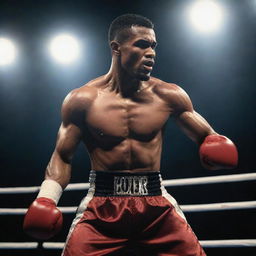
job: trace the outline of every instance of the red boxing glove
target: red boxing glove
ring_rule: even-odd
[[[216,134],[212,134],[207,136],[204,141],[201,145],[199,151],[201,162],[204,167],[211,170],[226,169],[231,169],[236,167],[238,163],[238,154],[237,149],[233,142],[231,140],[224,136]]]
[[[27,212],[24,220],[23,227],[24,231],[31,236],[37,239],[44,240],[51,238],[61,230],[63,219],[62,214],[56,206],[55,202],[51,199],[43,197],[38,198],[32,203]]]

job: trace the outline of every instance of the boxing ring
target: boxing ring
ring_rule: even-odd
[[[190,178],[166,180],[163,180],[162,184],[166,187],[171,187],[208,184],[225,183],[235,182],[254,181],[256,180],[256,173],[247,173],[243,174],[237,174],[213,176],[208,177]],[[201,212],[220,211],[237,210],[256,209],[256,201],[241,201],[237,202],[229,202],[217,203],[203,204],[181,205],[180,206],[183,212]],[[41,243],[35,242],[0,242],[0,249],[27,249],[31,250],[41,248],[48,250],[62,249],[64,245],[64,242],[45,242]],[[205,248],[244,247],[256,247],[256,236],[255,239],[239,239],[217,240],[200,240],[201,245]],[[37,193],[41,187],[35,186],[33,187],[12,187],[0,188],[0,194],[18,194]],[[28,209],[25,208],[0,208],[0,215],[24,215]],[[78,183],[74,184],[69,184],[65,190],[67,192],[77,190],[85,190],[89,188],[89,183]],[[64,214],[75,213],[77,206],[71,206],[69,207],[58,207]]]

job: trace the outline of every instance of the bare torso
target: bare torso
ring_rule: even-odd
[[[99,171],[115,171],[138,172],[159,171],[161,157],[164,127],[169,117],[173,116],[177,124],[185,133],[189,137],[194,141],[200,144],[207,135],[214,133],[214,131],[203,117],[194,111],[190,99],[183,89],[174,84],[164,82],[158,79],[151,77],[148,81],[144,81],[140,87],[140,91],[133,90],[125,93],[118,91],[116,87],[112,87],[110,81],[106,76],[102,76],[69,93],[65,99],[62,106],[62,123],[58,132],[56,146],[46,170],[46,179],[52,179],[58,182],[64,189],[69,182],[71,175],[71,168],[72,158],[79,142],[83,141],[88,151],[91,161],[91,169]]]
[[[129,38],[121,42],[114,40],[110,43],[112,58],[111,66],[107,74],[96,79],[77,89],[70,92],[65,99],[62,106],[62,122],[59,129],[55,148],[46,170],[45,178],[55,180],[65,189],[70,180],[72,159],[78,144],[83,141],[89,153],[93,170],[124,171],[136,172],[149,171],[159,171],[164,128],[169,117],[173,116],[178,126],[184,131],[187,136],[200,145],[206,136],[215,132],[203,117],[194,110],[191,100],[184,90],[175,84],[164,82],[151,76],[155,58],[156,37],[153,29],[141,26],[132,26],[129,31]]]
[[[85,94],[91,99],[85,110],[85,121],[82,125],[83,135],[83,140],[89,153],[91,161],[91,166],[93,170],[105,170],[146,171],[158,171],[160,168],[160,162],[162,147],[163,132],[164,126],[172,111],[172,109],[165,99],[158,87],[161,86],[161,81],[157,79],[153,78],[146,82],[144,88],[131,96],[133,97],[124,97],[114,91],[112,91],[106,86],[104,77],[101,77],[78,89],[81,95]]]

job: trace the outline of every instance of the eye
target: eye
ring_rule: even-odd
[[[140,48],[145,49],[151,46],[151,44],[149,42],[140,40],[141,41],[136,42],[135,45],[136,46]]]

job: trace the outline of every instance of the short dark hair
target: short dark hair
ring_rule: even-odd
[[[108,35],[108,40],[110,45],[111,40],[112,41],[116,38],[119,43],[120,41],[120,43],[124,41],[129,37],[129,33],[124,33],[130,28],[133,26],[140,26],[153,29],[154,28],[154,24],[147,18],[143,16],[136,14],[125,14],[120,16],[119,16],[113,20],[109,28]]]

